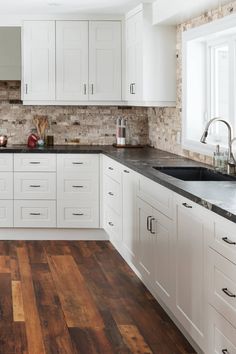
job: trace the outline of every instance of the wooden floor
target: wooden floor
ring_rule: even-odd
[[[67,353],[90,354],[99,353],[103,354],[154,353],[162,354],[195,353],[188,343],[158,304],[114,249],[109,242],[69,242],[53,241],[17,242],[0,241],[0,354],[45,354]]]

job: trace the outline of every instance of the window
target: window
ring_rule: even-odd
[[[223,20],[217,20],[217,24],[204,25],[202,30],[201,26],[197,37],[197,29],[191,30],[183,35],[183,43],[184,47],[183,54],[183,130],[182,141],[183,147],[198,152],[211,154],[217,144],[223,147],[227,147],[228,132],[226,126],[219,122],[212,125],[210,129],[206,145],[201,144],[200,140],[206,124],[212,117],[220,117],[230,122],[236,134],[236,87],[235,83],[236,73],[236,27],[232,27],[224,26]],[[221,21],[223,30],[219,30],[219,25],[218,21]],[[203,36],[204,30],[206,34]],[[214,25],[216,26],[214,31]]]

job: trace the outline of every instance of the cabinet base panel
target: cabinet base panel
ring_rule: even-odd
[[[19,229],[15,228],[13,229],[9,229],[3,228],[5,229],[0,229],[0,240],[68,240],[66,241],[73,240],[98,241],[103,240],[108,240],[108,236],[103,229],[31,229]]]

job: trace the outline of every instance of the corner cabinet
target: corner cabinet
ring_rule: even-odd
[[[152,4],[142,4],[127,14],[125,23],[126,29],[126,86],[125,91],[126,99],[130,104],[137,105],[162,106],[175,106],[176,102],[176,30],[175,26],[154,26],[152,23]]]
[[[121,31],[121,21],[25,21],[23,29],[23,83],[22,88],[23,100],[26,104],[31,101],[46,102],[57,104],[82,102],[121,101],[122,92],[121,91],[121,56],[122,50]]]

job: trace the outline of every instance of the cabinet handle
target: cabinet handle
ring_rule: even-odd
[[[28,84],[25,84],[25,93],[27,96],[28,92]]]
[[[130,93],[131,95],[132,93],[132,85],[131,83],[129,88],[130,90],[129,89]]]
[[[87,86],[88,85],[84,84],[84,95],[87,95]]]
[[[236,295],[230,292],[227,288],[223,288],[222,291],[228,296],[232,298],[236,298]]]
[[[71,187],[76,188],[84,188],[84,186],[78,185],[74,185]]]
[[[109,225],[113,227],[115,225],[111,222],[108,222]]]
[[[112,171],[114,170],[114,168],[110,167],[107,168]]]
[[[42,186],[40,185],[30,185],[31,188],[40,188]]]
[[[30,164],[37,165],[35,164],[40,164],[40,162],[38,161],[31,161]]]
[[[135,88],[135,83],[132,83],[131,86],[131,94],[135,95],[133,94],[135,94],[134,86]]]
[[[147,230],[150,231],[151,231],[150,224],[150,218],[152,218],[152,216],[148,216],[147,219]]]
[[[234,242],[229,239],[227,238],[229,237],[225,237],[221,239],[228,244],[232,245],[236,245],[236,242]]]
[[[40,216],[42,214],[40,213],[30,213],[30,215],[35,216]]]
[[[225,354],[229,354],[228,350],[226,349],[222,349],[222,353]]]
[[[186,203],[182,203],[183,206],[187,208],[191,209],[194,208],[190,205]]]
[[[94,84],[91,84],[91,93],[93,96],[94,92]]]
[[[129,174],[130,172],[128,170],[124,170],[124,174],[125,173]]]
[[[81,213],[74,213],[71,215],[76,216],[83,216],[85,214]]]
[[[150,230],[151,234],[155,234],[155,231],[153,231],[153,221],[155,221],[155,218],[151,218],[150,223]]]
[[[76,165],[83,165],[83,162],[74,162],[71,164]]]
[[[111,192],[109,192],[107,193],[111,196],[113,196],[115,195]]]

